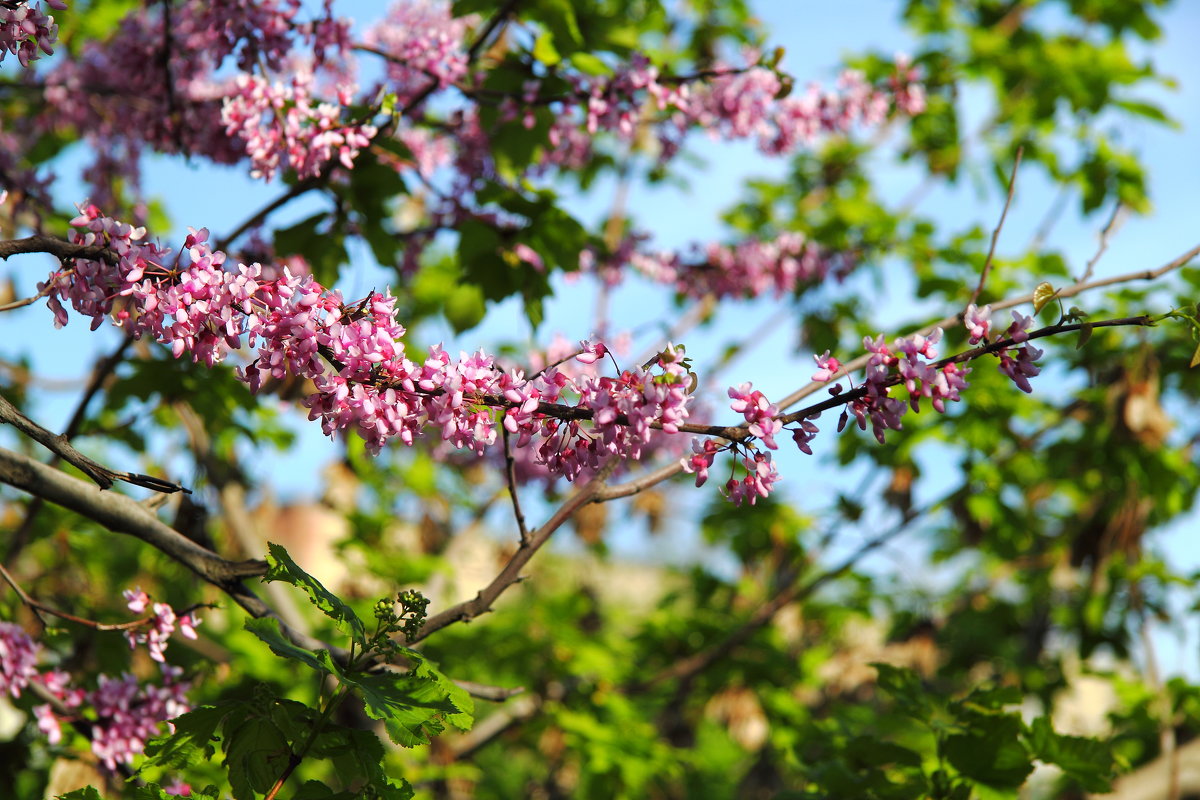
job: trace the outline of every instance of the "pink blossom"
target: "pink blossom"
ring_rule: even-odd
[[[1000,353],[1000,371],[1006,375],[1024,392],[1031,393],[1032,387],[1028,379],[1036,376],[1040,373],[1040,369],[1034,362],[1043,356],[1044,352],[1030,345],[1026,345],[1017,349],[1017,355],[1015,359],[1011,356],[1007,350]]]
[[[23,68],[39,58],[38,50],[49,56],[53,51],[52,45],[56,42],[58,29],[53,17],[44,13],[40,3],[36,6],[26,3],[14,8],[0,7],[0,64],[8,54],[16,55]],[[60,0],[47,0],[47,4],[57,10],[65,10],[66,4]]]
[[[969,343],[974,345],[987,339],[990,331],[990,323],[991,311],[990,306],[984,306],[981,310],[973,303],[967,306],[963,319],[969,336]]]
[[[701,486],[708,480],[708,468],[713,464],[715,457],[723,448],[710,438],[702,441],[692,440],[693,456],[681,460],[682,469],[687,473],[696,475],[696,488]]]
[[[742,413],[748,425],[749,432],[762,440],[763,444],[770,449],[778,449],[773,436],[782,429],[782,423],[776,418],[779,414],[779,409],[768,401],[760,391],[752,390],[751,383],[745,383],[738,387],[728,389],[728,396],[734,400],[729,406],[736,412]]]
[[[746,456],[742,462],[748,473],[741,481],[731,478],[725,486],[726,494],[735,505],[746,503],[754,505],[758,499],[768,497],[774,484],[780,480],[769,454],[761,452]]]
[[[833,379],[834,374],[842,367],[841,363],[835,358],[830,356],[830,350],[819,356],[814,354],[813,357],[816,362],[819,370],[813,375],[811,380],[819,382],[827,382]]]
[[[592,364],[603,358],[609,352],[603,342],[596,342],[592,343],[585,341],[579,342],[583,350],[574,358],[579,362],[585,364]]]
[[[1016,343],[1024,342],[1028,340],[1028,331],[1032,326],[1034,322],[1034,317],[1021,315],[1017,310],[1013,309],[1011,313],[1014,321],[1005,332],[1005,336],[1011,339]]]
[[[37,677],[37,663],[41,646],[32,640],[19,625],[9,622],[0,622],[0,693],[7,693],[14,698],[18,698],[29,682]]]

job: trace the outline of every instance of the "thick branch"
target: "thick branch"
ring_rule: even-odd
[[[138,502],[127,496],[99,490],[87,483],[18,453],[0,447],[0,482],[74,511],[114,531],[131,535],[155,547],[185,566],[205,580],[223,588],[231,582],[265,574],[266,563],[258,560],[231,562],[197,544],[165,524]]]
[[[230,561],[192,541],[158,519],[151,511],[127,496],[99,490],[89,484],[15,452],[0,448],[0,482],[61,506],[97,522],[112,531],[133,536],[149,544],[186,567],[202,579],[221,589],[253,617],[279,616],[244,585],[243,579],[265,575],[267,564],[262,560]],[[341,663],[347,660],[347,652],[298,631],[281,621],[281,632],[293,643],[311,650],[326,649]]]

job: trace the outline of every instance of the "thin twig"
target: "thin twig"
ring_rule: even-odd
[[[528,544],[529,534],[519,500],[515,470],[515,462],[511,450],[510,436],[508,430],[502,426],[502,432],[505,460],[505,475],[512,504],[514,517],[519,531],[519,540],[522,546]]]
[[[1096,252],[1086,265],[1084,272],[1077,281],[1082,282],[1087,281],[1092,277],[1095,267],[1108,248],[1111,237],[1119,228],[1126,217],[1127,207],[1122,203],[1118,201],[1105,227],[1100,231],[1098,248]]]
[[[47,296],[56,290],[57,280],[53,279],[47,282],[42,289],[35,295],[8,303],[0,305],[0,312],[4,312],[17,309],[28,306]],[[71,270],[66,270],[60,273],[56,277],[66,274]]]
[[[4,565],[0,563],[0,576],[18,595],[24,605],[34,612],[45,628],[46,624],[40,615],[44,613],[98,631],[104,632],[133,630],[153,622],[156,617],[150,616],[122,623],[101,623],[65,612],[35,599],[22,588]],[[181,617],[201,608],[215,608],[211,603],[198,603],[178,612]]]
[[[1104,279],[1076,283],[1058,291],[1057,297],[1064,299],[1094,289],[1141,280],[1153,280],[1188,263],[1200,254],[1200,245],[1196,245],[1158,268],[1136,271]],[[786,397],[778,403],[780,408],[788,408],[806,397],[823,389],[827,384],[819,382],[811,382]],[[995,312],[1032,302],[1034,298],[1033,291],[990,305]],[[834,381],[866,366],[872,355],[864,354],[847,363],[833,377]],[[917,333],[927,335],[937,328],[951,328],[963,324],[958,314],[934,322],[920,329]]]
[[[628,687],[631,693],[640,693],[669,680],[678,679],[685,682],[727,655],[773,619],[785,606],[808,597],[826,584],[849,571],[862,558],[892,540],[905,530],[910,523],[928,510],[923,511],[911,511],[894,527],[868,540],[835,567],[830,568],[806,583],[799,583],[800,574],[783,586],[747,620],[710,646],[663,669],[647,680]]]
[[[971,295],[968,305],[975,304],[983,289],[991,269],[999,235],[1003,227],[1014,196],[1016,176],[1023,156],[1023,146],[1019,146],[1017,149],[1011,174],[1009,179],[1006,198],[1000,218],[992,234],[989,250],[977,285]]]

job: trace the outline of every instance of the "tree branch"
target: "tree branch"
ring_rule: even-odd
[[[231,582],[266,574],[266,563],[258,560],[231,562],[197,544],[164,523],[138,502],[127,496],[99,490],[85,482],[16,452],[0,448],[0,482],[62,506],[91,519],[116,532],[128,534],[157,548],[207,581],[223,588]]]
[[[14,255],[36,253],[49,253],[64,263],[74,259],[102,260],[114,265],[119,262],[118,256],[108,248],[98,245],[80,245],[52,236],[36,235],[20,239],[0,241],[0,259],[7,259]]]
[[[98,490],[89,484],[20,454],[0,447],[0,482],[66,508],[92,520],[115,532],[130,535],[151,545],[190,570],[200,578],[222,590],[251,616],[280,618],[273,610],[244,585],[243,579],[263,576],[268,566],[261,560],[230,561],[192,541],[161,521],[150,511],[130,497]],[[285,637],[294,644],[311,650],[326,649],[341,664],[348,660],[348,652],[300,632],[281,620],[280,627]]]
[[[491,610],[493,603],[511,586],[521,580],[520,572],[538,550],[548,541],[552,534],[585,505],[595,501],[619,460],[614,458],[608,461],[592,479],[582,486],[552,515],[550,519],[523,541],[516,552],[496,577],[472,599],[455,605],[428,618],[416,638],[410,640],[410,644],[422,640],[431,634],[456,622],[467,622]]]
[[[113,352],[97,361],[85,389],[78,402],[66,427],[61,435],[64,440],[71,440],[77,435],[86,418],[87,407],[109,377],[124,358],[126,352],[134,340],[127,336]],[[34,497],[26,509],[24,517],[9,543],[5,557],[5,561],[12,561],[27,543],[33,525],[44,503],[40,497]],[[48,462],[50,467],[56,466],[60,458],[57,454]]]
[[[35,423],[23,414],[4,397],[0,395],[0,423],[6,423],[44,446],[63,460],[74,466],[90,478],[102,489],[110,489],[117,480],[168,494],[182,491],[191,492],[178,484],[151,476],[134,473],[113,471],[88,457],[76,449],[64,435],[57,435]]]

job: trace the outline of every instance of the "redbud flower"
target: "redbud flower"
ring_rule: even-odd
[[[812,376],[812,381],[823,382],[827,382],[832,380],[833,376],[842,366],[838,359],[830,356],[830,351],[826,350],[823,354],[819,356],[814,354],[813,357],[819,368],[817,372]]]

